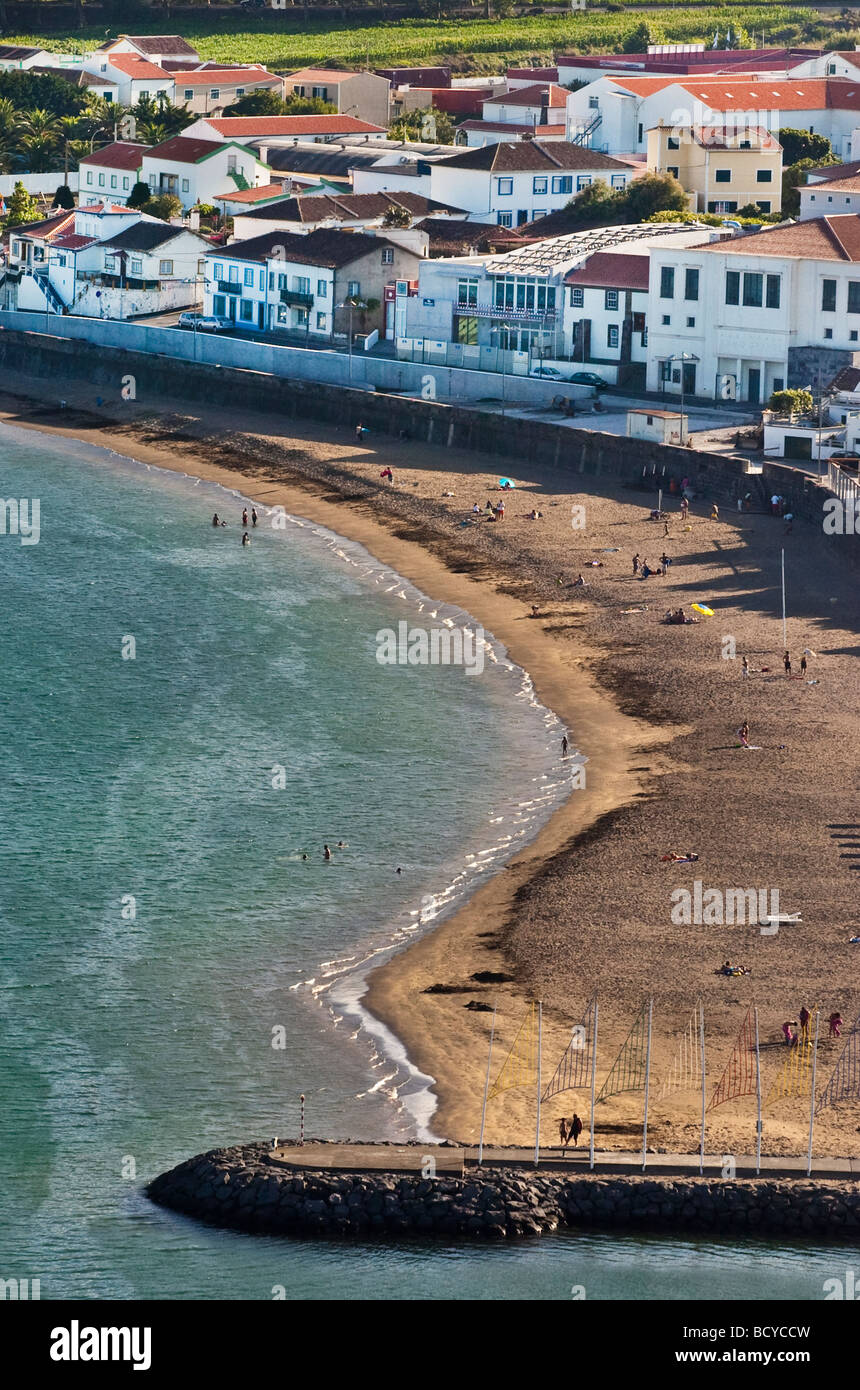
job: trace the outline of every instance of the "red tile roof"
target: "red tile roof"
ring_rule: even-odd
[[[583,266],[571,271],[565,276],[564,283],[568,285],[578,285],[586,287],[600,287],[648,291],[650,256],[622,253],[594,252]]]
[[[816,194],[820,193],[826,195],[835,192],[855,192],[860,191],[860,173],[851,176],[804,185],[800,189],[801,194],[811,191]]]
[[[51,237],[51,243],[54,247],[65,250],[76,250],[97,243],[98,238],[72,233],[65,233]]]
[[[360,74],[353,71],[344,71],[310,68],[306,68],[298,71],[286,74],[286,82],[291,83],[308,81],[319,82],[324,82],[332,85],[336,85]]]
[[[697,78],[681,77],[622,77],[606,74],[618,85],[636,95],[646,96],[676,83],[693,97],[714,110],[775,111],[826,109],[860,109],[860,83],[844,78],[824,78],[774,79],[768,77],[753,81],[746,75]]]
[[[546,104],[554,108],[562,108],[566,106],[568,91],[552,83],[538,83],[527,87],[510,90],[487,97],[486,102],[508,105],[539,106]]]
[[[722,242],[708,244],[696,249],[721,253],[735,253],[754,256],[771,256],[797,258],[808,260],[860,261],[860,214],[848,214],[820,217],[786,226],[775,226],[756,233],[738,236]]]
[[[259,116],[206,118],[207,124],[224,136],[235,136],[271,137],[297,135],[315,132],[322,134],[362,134],[385,133],[385,128],[359,119],[350,115],[323,114],[319,115],[285,116]]]
[[[545,68],[509,68],[506,73],[507,79],[520,80],[530,79],[534,82],[558,82],[558,67],[547,67]]]
[[[148,154],[161,161],[180,163],[194,163],[225,148],[224,142],[180,135],[176,136],[149,150]]]
[[[270,199],[282,199],[284,195],[283,186],[280,182],[242,190],[235,189],[224,194],[215,196],[214,201],[220,201],[252,204]]]
[[[267,85],[281,87],[282,78],[259,68],[251,68],[210,69],[197,69],[190,71],[174,71],[169,74],[179,86],[219,86],[248,85],[263,86]]]
[[[110,53],[107,58],[109,65],[135,80],[144,80],[149,79],[169,82],[173,76],[157,65],[135,55]]]
[[[80,159],[79,164],[91,165],[133,171],[137,171],[140,167],[143,154],[149,151],[151,147],[141,142],[116,142]]]

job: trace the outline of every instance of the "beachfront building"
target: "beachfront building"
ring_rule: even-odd
[[[182,131],[185,136],[214,140],[229,141],[245,145],[253,143],[259,147],[263,159],[263,145],[288,146],[303,142],[330,142],[348,138],[377,142],[387,137],[386,128],[357,118],[351,115],[311,114],[296,116],[276,116],[202,117]]]
[[[247,94],[267,90],[279,98],[283,98],[283,78],[270,72],[262,64],[238,65],[207,63],[196,69],[172,71],[175,104],[185,106],[189,111],[202,116],[217,115]]]
[[[377,237],[368,233],[323,229],[296,235],[278,229],[208,253],[204,302],[206,312],[228,319],[236,329],[259,333],[281,330],[305,335],[309,341],[330,341],[335,334],[347,332],[351,321],[356,332],[386,331],[386,288],[397,280],[415,281],[421,258],[412,247],[396,242],[396,232]]]
[[[152,196],[167,193],[176,194],[185,210],[199,203],[210,203],[231,188],[242,189],[271,184],[271,172],[268,166],[258,158],[254,150],[231,141],[213,141],[180,135],[146,151],[142,158],[140,179],[149,185]]]
[[[749,205],[756,206],[763,213],[779,212],[781,208],[782,174],[782,148],[775,136],[761,127],[671,127],[661,124],[647,132],[647,167],[650,172],[672,174],[689,194],[691,210],[698,212],[733,213]]]
[[[647,355],[648,253],[655,244],[681,247],[699,242],[712,233],[680,224],[639,224],[571,233],[501,253],[432,259],[420,264],[417,293],[407,300],[398,353],[410,357],[425,353],[424,342],[438,345],[443,359],[454,364],[494,370],[504,354],[505,370],[526,373],[542,365],[569,373],[577,368],[592,369],[609,381],[643,385]]]
[[[465,209],[473,220],[496,223],[501,226],[518,227],[562,208],[595,180],[603,180],[614,189],[624,189],[633,175],[630,165],[566,141],[543,142],[535,140],[516,143],[502,142],[464,151],[446,159],[440,159],[429,165],[430,196],[437,202]]]
[[[108,200],[113,203],[125,205],[136,182],[140,181],[143,157],[152,147],[139,142],[119,141],[81,158],[79,165],[79,201],[81,206],[92,205]]]
[[[764,403],[775,390],[828,383],[841,367],[853,365],[860,352],[860,214],[822,217],[682,250],[653,246],[649,281],[647,386],[649,390],[719,399]]]
[[[368,71],[361,72],[306,68],[286,75],[284,79],[285,94],[317,99],[335,106],[338,115],[351,114],[365,121],[387,127],[389,123],[389,104],[390,84],[388,79]]]
[[[128,318],[196,304],[201,296],[203,261],[210,244],[192,232],[120,205],[100,204],[71,210],[14,230],[10,237],[9,259],[3,291],[3,307],[57,314],[72,313],[95,317]]]

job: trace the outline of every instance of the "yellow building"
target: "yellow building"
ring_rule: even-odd
[[[734,213],[752,203],[764,213],[781,211],[782,147],[771,133],[760,127],[715,127],[668,126],[661,124],[647,131],[647,165],[649,172],[672,173],[690,196],[690,209],[699,212]]]

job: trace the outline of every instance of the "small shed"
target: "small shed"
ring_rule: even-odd
[[[688,416],[682,412],[656,409],[628,409],[626,433],[628,437],[643,439],[664,444],[681,444],[686,441],[688,434],[687,424]]]

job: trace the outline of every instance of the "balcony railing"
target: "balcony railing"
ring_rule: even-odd
[[[463,302],[458,302],[455,307],[455,313],[462,316],[493,318],[503,320],[555,320],[557,313],[556,309],[538,309],[518,308],[487,304],[471,304]]]
[[[218,292],[222,294],[229,295],[241,296],[242,292],[242,287],[238,282],[230,281],[226,282],[218,280],[217,284]]]
[[[280,290],[280,300],[282,304],[309,309],[313,306],[314,300],[314,296],[309,293],[302,292],[285,289]]]

